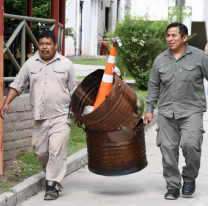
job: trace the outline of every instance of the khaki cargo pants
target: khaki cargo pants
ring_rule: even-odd
[[[37,161],[41,164],[46,174],[46,180],[55,181],[58,183],[56,187],[59,191],[62,190],[61,180],[63,179],[66,173],[67,165],[67,156],[68,144],[70,136],[71,128],[71,121],[68,117],[68,115],[63,115],[51,119],[41,120],[34,120],[34,127],[32,139],[32,144]]]
[[[203,133],[205,132],[203,128],[203,113],[195,113],[187,117],[178,119],[172,118],[168,118],[160,114],[158,116],[158,125],[156,130],[158,131],[156,142],[157,146],[161,148],[160,149],[162,154],[163,175],[167,183],[167,189],[175,188],[180,189],[181,187],[181,175],[178,167],[179,153],[179,145],[182,149],[182,153],[185,158],[186,165],[182,169],[182,177],[184,181],[188,182],[192,182],[197,178],[200,166],[201,151],[201,147],[203,140]]]

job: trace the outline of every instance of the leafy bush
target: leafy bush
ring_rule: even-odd
[[[148,85],[148,81],[152,66],[155,59],[159,54],[168,48],[166,41],[166,29],[168,25],[168,21],[150,21],[147,14],[143,17],[139,16],[134,16],[127,14],[121,22],[117,21],[115,31],[112,33],[108,33],[108,37],[114,37],[118,36],[121,40],[123,45],[121,48],[117,47],[116,58],[116,64],[122,72],[126,72],[134,78],[136,82],[137,87],[141,89],[146,89]]]

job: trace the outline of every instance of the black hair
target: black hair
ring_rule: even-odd
[[[38,36],[38,41],[39,43],[39,39],[44,38],[44,37],[47,38],[51,37],[51,38],[55,45],[56,43],[56,37],[54,32],[50,30],[43,30]]]
[[[188,29],[184,24],[176,22],[172,22],[174,23],[169,24],[167,27],[166,33],[167,32],[169,28],[175,27],[179,27],[179,32],[183,38],[184,35],[188,35]]]

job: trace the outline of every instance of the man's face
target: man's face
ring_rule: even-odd
[[[169,47],[172,51],[176,51],[181,49],[180,48],[184,46],[186,41],[187,41],[188,37],[188,35],[184,35],[182,38],[182,36],[179,32],[179,27],[172,27],[168,29],[167,34],[166,40]]]
[[[42,38],[40,38],[39,41],[39,51],[40,55],[44,61],[45,60],[47,62],[48,62],[53,59],[54,55],[55,55],[56,49],[57,44],[55,45],[50,36],[49,38],[44,37]]]

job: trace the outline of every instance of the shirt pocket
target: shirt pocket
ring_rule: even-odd
[[[57,80],[59,82],[60,80],[63,84],[65,88],[67,85],[68,77],[67,73],[67,69],[63,67],[52,67],[52,70],[54,74],[53,75],[54,80]]]
[[[162,67],[158,69],[161,81],[162,81],[162,84],[169,83],[172,79],[174,74],[171,66],[165,66],[167,67]]]
[[[31,67],[30,73],[33,74],[39,74],[37,73],[41,72],[42,68],[40,67],[33,67],[32,69]]]
[[[189,67],[185,66],[182,66],[181,70],[180,68],[180,74],[182,81],[189,82],[194,82],[196,78],[199,74],[197,74],[198,72],[197,66],[193,66]]]
[[[52,66],[52,70],[57,73],[61,73],[59,74],[64,73],[66,72],[66,69],[65,68],[53,67]]]
[[[31,82],[35,82],[39,79],[42,69],[41,67],[34,67],[30,69],[30,74]]]

